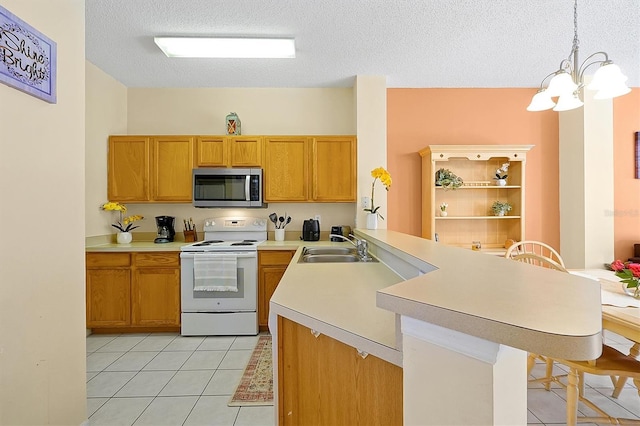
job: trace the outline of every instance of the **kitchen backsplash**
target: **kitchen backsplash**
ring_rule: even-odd
[[[301,232],[303,221],[319,215],[321,231],[330,231],[332,225],[348,225],[355,228],[356,203],[270,203],[267,208],[248,209],[198,208],[184,204],[143,204],[125,203],[128,209],[127,215],[142,215],[145,219],[135,223],[141,226],[133,232],[156,232],[155,216],[174,216],[176,219],[175,223],[176,233],[182,233],[184,226],[182,220],[192,218],[195,223],[200,239],[205,219],[226,216],[247,216],[266,219],[268,223],[268,231],[274,231],[274,225],[268,219],[269,214],[276,213],[279,217],[286,214],[292,218],[291,223],[284,228],[288,232]],[[110,234],[117,232],[110,225],[118,220],[117,212],[104,211],[99,213],[104,217],[104,229],[88,236]]]

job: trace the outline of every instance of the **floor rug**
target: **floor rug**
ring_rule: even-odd
[[[271,335],[260,335],[256,346],[253,352],[237,388],[228,405],[231,406],[244,406],[273,405],[273,378],[272,355],[272,342]]]

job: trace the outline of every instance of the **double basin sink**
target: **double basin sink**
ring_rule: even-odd
[[[366,262],[377,262],[377,260],[372,258],[366,261],[363,261],[355,248],[345,247],[337,247],[329,246],[325,247],[317,246],[315,247],[304,247],[298,263],[343,263]]]

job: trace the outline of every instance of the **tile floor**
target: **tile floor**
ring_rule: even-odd
[[[174,334],[153,334],[91,335],[87,337],[87,395],[88,425],[255,425],[266,426],[275,424],[273,407],[228,407],[227,403],[236,387],[257,341],[257,337],[184,337]],[[609,378],[591,376],[586,379],[588,395],[614,415],[640,419],[640,399],[634,386],[628,383],[618,399],[611,398],[612,385]],[[564,391],[556,386],[548,393],[538,384],[528,386],[528,424],[543,425],[565,424],[565,408]],[[631,345],[629,341],[612,333],[606,333],[606,342],[627,354]],[[538,363],[531,374],[535,377],[543,374],[544,366]],[[590,414],[582,405],[579,410],[584,414]]]

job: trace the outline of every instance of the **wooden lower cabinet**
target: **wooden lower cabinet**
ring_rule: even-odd
[[[131,253],[86,253],[87,270],[86,275],[86,284],[87,328],[105,332],[118,331],[180,331],[180,267],[179,252],[161,252],[145,253],[133,252]]]
[[[363,359],[354,348],[321,334],[316,338],[308,328],[282,317],[278,317],[278,418],[281,425],[403,425],[403,385],[401,368],[371,355]]]
[[[268,331],[269,305],[270,300],[287,268],[288,265],[293,257],[295,250],[278,250],[276,251],[266,250],[264,251],[258,251],[258,262],[259,266],[258,277],[258,322],[260,331]]]

